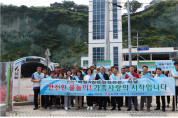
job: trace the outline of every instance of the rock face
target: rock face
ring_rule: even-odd
[[[38,56],[45,57],[44,53],[47,47],[52,53],[51,60],[55,62],[60,62],[58,61],[66,60],[70,62],[77,60],[79,60],[80,54],[74,50],[68,53],[72,56],[66,57],[67,56],[60,57],[60,55],[66,54],[66,50],[74,47],[75,43],[78,48],[82,47],[80,46],[88,47],[81,43],[87,42],[88,38],[88,15],[83,13],[75,12],[67,10],[54,9],[45,7],[46,8],[37,7],[39,8],[28,8],[23,11],[18,10],[22,7],[8,6],[2,6],[1,11],[2,11],[1,18],[1,27],[2,47],[2,59],[7,60],[13,61],[19,58],[26,56]],[[81,48],[81,53],[87,52],[87,47],[84,52]],[[73,55],[76,58],[71,59]],[[64,64],[67,61],[63,61]]]

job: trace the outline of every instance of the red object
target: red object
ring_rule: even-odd
[[[59,73],[66,73],[66,69],[59,69]]]
[[[132,75],[134,76],[132,77],[136,77],[139,78],[139,74],[138,74],[134,72]],[[126,74],[125,76],[125,80],[126,79],[130,78],[128,74]]]
[[[49,86],[48,84],[49,90],[53,90],[53,85],[49,84]]]
[[[81,86],[76,85],[78,86],[76,87],[77,91],[81,91]]]
[[[56,91],[60,90],[60,85],[56,84],[55,83],[55,87]]]
[[[74,91],[75,88],[74,85],[70,85],[69,89],[70,87],[70,91]]]

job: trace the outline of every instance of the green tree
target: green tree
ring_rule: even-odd
[[[132,0],[130,3],[130,11],[131,13],[135,13],[138,9],[142,7],[143,4],[141,3],[136,0]],[[127,9],[127,1],[124,5],[125,9]]]

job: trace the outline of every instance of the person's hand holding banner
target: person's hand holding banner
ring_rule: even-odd
[[[177,75],[173,75],[173,79],[174,77],[175,79],[178,78],[178,76]]]
[[[133,77],[133,80],[137,79],[137,77]]]

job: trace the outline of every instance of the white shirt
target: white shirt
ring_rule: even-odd
[[[120,80],[125,79],[126,72],[125,74],[121,74],[120,79]]]
[[[122,80],[120,78],[120,76],[116,75],[113,76],[112,74],[109,79],[112,80],[116,80],[114,79],[118,80]]]
[[[85,77],[84,75],[84,81],[88,81],[89,79],[91,80],[95,80],[95,75],[92,76],[91,79],[90,79],[90,75],[86,75]]]

